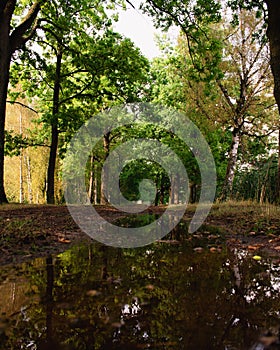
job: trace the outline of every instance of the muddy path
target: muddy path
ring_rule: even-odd
[[[18,263],[35,257],[58,253],[65,250],[74,244],[81,242],[90,242],[91,240],[87,235],[80,230],[70,215],[66,206],[42,205],[30,206],[14,205],[0,206],[0,265]],[[220,231],[224,233],[226,245],[230,248],[238,247],[258,252],[266,251],[270,254],[280,256],[280,217],[277,215],[266,217],[257,212],[255,207],[246,206],[225,210],[215,206],[205,222],[205,224],[213,228],[217,227]],[[105,219],[111,222],[125,215],[111,206],[98,206],[97,209],[99,214]],[[151,214],[160,214],[164,212],[165,207],[151,207],[145,212]],[[193,215],[194,209],[190,208],[184,215],[184,220],[189,221]]]

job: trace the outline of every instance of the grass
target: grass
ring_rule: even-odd
[[[235,201],[231,200],[226,202],[216,203],[213,206],[211,210],[211,215],[216,216],[216,215],[221,216],[221,215],[232,216],[234,215],[238,216],[247,214],[251,214],[250,215],[252,219],[261,217],[269,219],[278,219],[280,212],[280,207],[272,204],[267,203],[261,204],[257,202],[253,201]]]

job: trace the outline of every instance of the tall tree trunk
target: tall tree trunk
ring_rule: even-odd
[[[265,0],[268,8],[268,14],[267,21],[268,25],[267,32],[267,36],[269,41],[270,49],[270,63],[272,72],[274,79],[274,96],[278,107],[278,111],[280,115],[280,63],[279,65],[280,59],[280,25],[279,27],[280,9],[279,2],[274,0]],[[280,196],[280,141],[279,139],[278,162],[278,172],[277,187],[277,191],[278,203]],[[280,136],[280,129],[279,131],[279,138]]]
[[[10,34],[12,17],[16,7],[17,1],[15,0],[1,0],[0,5],[0,203],[7,203],[7,199],[4,188],[4,158],[5,128],[6,104],[9,80],[9,73],[12,54],[31,38],[35,32],[36,28],[36,23],[34,23],[40,9],[40,0],[35,1],[28,11],[26,15],[15,29]]]
[[[94,170],[94,157],[92,154],[90,157],[90,172],[89,181],[88,196],[90,200],[90,203],[93,203],[93,197],[94,181],[94,175],[95,177]]]
[[[33,199],[32,184],[31,166],[30,162],[30,158],[27,154],[27,156],[25,156],[26,165],[27,173],[27,185],[28,193],[29,203],[33,203]]]
[[[98,167],[96,163],[94,165],[94,187],[93,198],[94,196],[93,203],[95,204],[99,204],[100,200],[99,202],[99,190],[98,192],[99,186],[99,178]]]
[[[228,163],[227,167],[226,174],[220,198],[222,201],[226,200],[231,196],[232,192],[233,184],[235,173],[238,155],[238,151],[240,143],[240,135],[239,130],[235,129],[232,134],[232,139]]]
[[[20,165],[19,171],[20,171],[19,177],[20,183],[19,198],[19,202],[22,203],[23,203],[24,196],[23,183],[23,148],[21,148],[19,157]],[[19,130],[21,136],[22,134],[22,115],[21,110],[20,108],[19,121]]]
[[[179,204],[179,179],[177,174],[174,174],[171,179],[171,183],[173,190],[173,192],[171,193],[169,193],[169,204]],[[170,189],[171,191],[171,188]]]
[[[11,51],[9,43],[9,23],[0,22],[0,204],[8,202],[7,199],[4,188],[4,157],[5,129],[6,104],[9,78],[9,73],[11,57]]]
[[[190,190],[189,199],[190,203],[193,204],[196,202],[197,194],[197,187],[196,183],[190,181],[189,184],[189,192]]]
[[[19,179],[20,183],[19,198],[19,202],[22,203],[24,202],[24,196],[23,179],[23,156],[22,152],[23,152],[21,148],[20,153],[20,160],[19,158],[20,163],[19,172],[20,170]]]
[[[109,200],[106,196],[108,195],[108,184],[109,176],[108,171],[105,166],[103,169],[101,177],[101,194],[100,203],[101,205],[105,205],[108,204]],[[103,148],[105,153],[104,154],[104,161],[106,160],[109,154],[110,148],[110,132],[108,132],[103,138]]]
[[[59,98],[60,88],[61,73],[62,57],[62,52],[60,47],[58,47],[56,61],[56,73],[54,85],[53,100],[52,124],[51,133],[51,142],[49,159],[47,175],[47,204],[55,204],[55,173],[57,153],[59,132],[58,127]]]

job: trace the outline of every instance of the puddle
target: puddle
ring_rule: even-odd
[[[211,250],[212,245],[220,243],[219,234],[200,232],[194,239],[174,244],[159,242],[138,249],[120,249],[103,246],[99,244],[76,246],[55,257],[41,258],[18,266],[1,268],[0,277],[0,349],[82,349],[186,349],[205,350],[264,349],[264,342],[271,343],[277,340],[273,335],[278,333],[280,322],[280,261],[265,257],[257,262],[250,253],[243,251],[229,251],[224,248]],[[180,237],[180,226],[174,234]],[[270,329],[268,336],[259,337]],[[207,235],[212,235],[212,240],[206,239]],[[197,246],[202,248],[194,251]]]
[[[158,219],[161,215],[157,214],[143,214],[139,215],[131,215],[127,217],[121,218],[114,221],[113,224],[120,227],[126,227],[133,228],[142,227],[148,225]]]

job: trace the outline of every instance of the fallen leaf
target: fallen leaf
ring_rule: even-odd
[[[219,238],[219,236],[217,235],[211,234],[206,237],[209,239],[214,239],[212,240]]]
[[[151,284],[147,285],[144,287],[148,290],[153,290],[154,288],[155,287]]]
[[[115,328],[119,328],[125,323],[123,322],[114,322],[110,324],[112,325],[111,326]]]
[[[252,257],[254,258],[253,259],[257,261],[261,260],[262,259],[261,256],[256,255]]]
[[[250,245],[246,248],[249,250],[255,250],[259,249],[259,247],[254,245]]]
[[[63,238],[58,238],[58,241],[61,243],[67,243],[67,244],[71,243],[71,241],[67,239]]]
[[[201,253],[203,250],[203,248],[201,247],[197,247],[193,249],[196,253],[197,252]]]
[[[96,290],[90,290],[88,291],[87,291],[86,295],[89,296],[93,297],[96,296],[100,295],[101,293]]]

